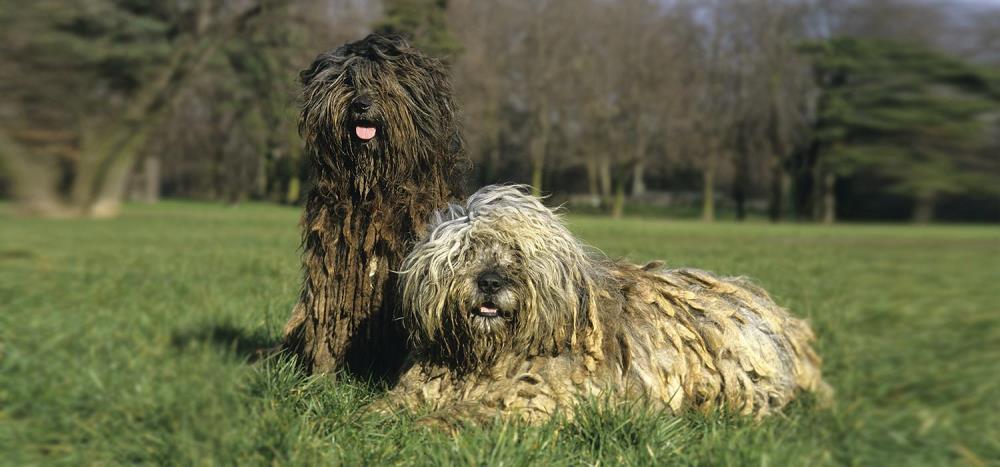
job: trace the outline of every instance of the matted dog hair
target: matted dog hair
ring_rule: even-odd
[[[577,403],[580,397],[603,395],[618,400],[643,396],[671,410],[726,408],[738,413],[764,415],[782,407],[801,391],[815,391],[826,397],[830,392],[820,375],[820,360],[809,344],[814,338],[810,327],[776,304],[766,292],[746,279],[720,277],[695,269],[663,269],[658,262],[640,266],[613,260],[577,241],[559,217],[523,186],[488,186],[474,194],[462,205],[451,205],[434,216],[427,233],[403,262],[400,285],[404,323],[415,352],[398,385],[380,405],[412,407],[429,405],[438,411],[432,416],[442,420],[477,419],[517,413],[523,419],[538,421]]]

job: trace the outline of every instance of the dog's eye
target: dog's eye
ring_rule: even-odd
[[[510,263],[515,266],[521,266],[524,262],[524,256],[520,250],[513,250],[510,255]]]

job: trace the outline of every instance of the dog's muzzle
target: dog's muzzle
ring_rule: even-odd
[[[495,294],[503,287],[504,283],[503,277],[492,271],[488,271],[479,275],[476,282],[479,289],[485,294]]]
[[[487,299],[480,304],[478,309],[473,309],[473,314],[483,317],[490,318],[500,317],[500,308],[493,299],[497,293],[501,291],[505,284],[504,278],[499,274],[494,271],[486,271],[478,276],[476,280],[477,287],[482,295]]]
[[[355,98],[351,104],[351,108],[355,115],[354,124],[354,132],[356,137],[363,141],[368,141],[376,137],[377,132],[377,128],[371,120],[364,117],[369,114],[373,106],[373,100],[368,95],[363,95]]]

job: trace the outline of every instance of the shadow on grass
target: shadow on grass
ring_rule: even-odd
[[[38,256],[37,253],[31,250],[23,249],[4,249],[0,251],[0,260],[9,260],[30,259],[34,259]]]
[[[261,331],[250,331],[231,324],[224,324],[211,324],[195,329],[179,330],[174,333],[171,339],[172,345],[179,350],[183,350],[201,346],[211,346],[231,352],[251,364],[276,352],[279,347],[280,340]]]

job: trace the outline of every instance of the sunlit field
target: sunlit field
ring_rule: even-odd
[[[379,390],[357,381],[302,375],[287,358],[256,358],[258,351],[274,345],[299,290],[298,209],[265,205],[222,206],[173,202],[129,207],[121,218],[110,220],[49,221],[18,218],[0,211],[0,463],[11,465],[144,463],[189,465],[388,464],[572,465],[589,464],[809,465],[990,465],[1000,458],[1000,228],[972,226],[834,226],[718,223],[714,226],[684,221],[568,217],[575,233],[610,256],[640,262],[658,258],[673,266],[690,266],[754,278],[782,304],[814,324],[828,382],[837,389],[835,407],[821,410],[806,398],[762,423],[718,415],[673,417],[634,406],[609,412],[585,408],[573,422],[558,421],[541,427],[499,425],[466,430],[454,438],[417,427],[410,418],[362,415],[360,410]]]

